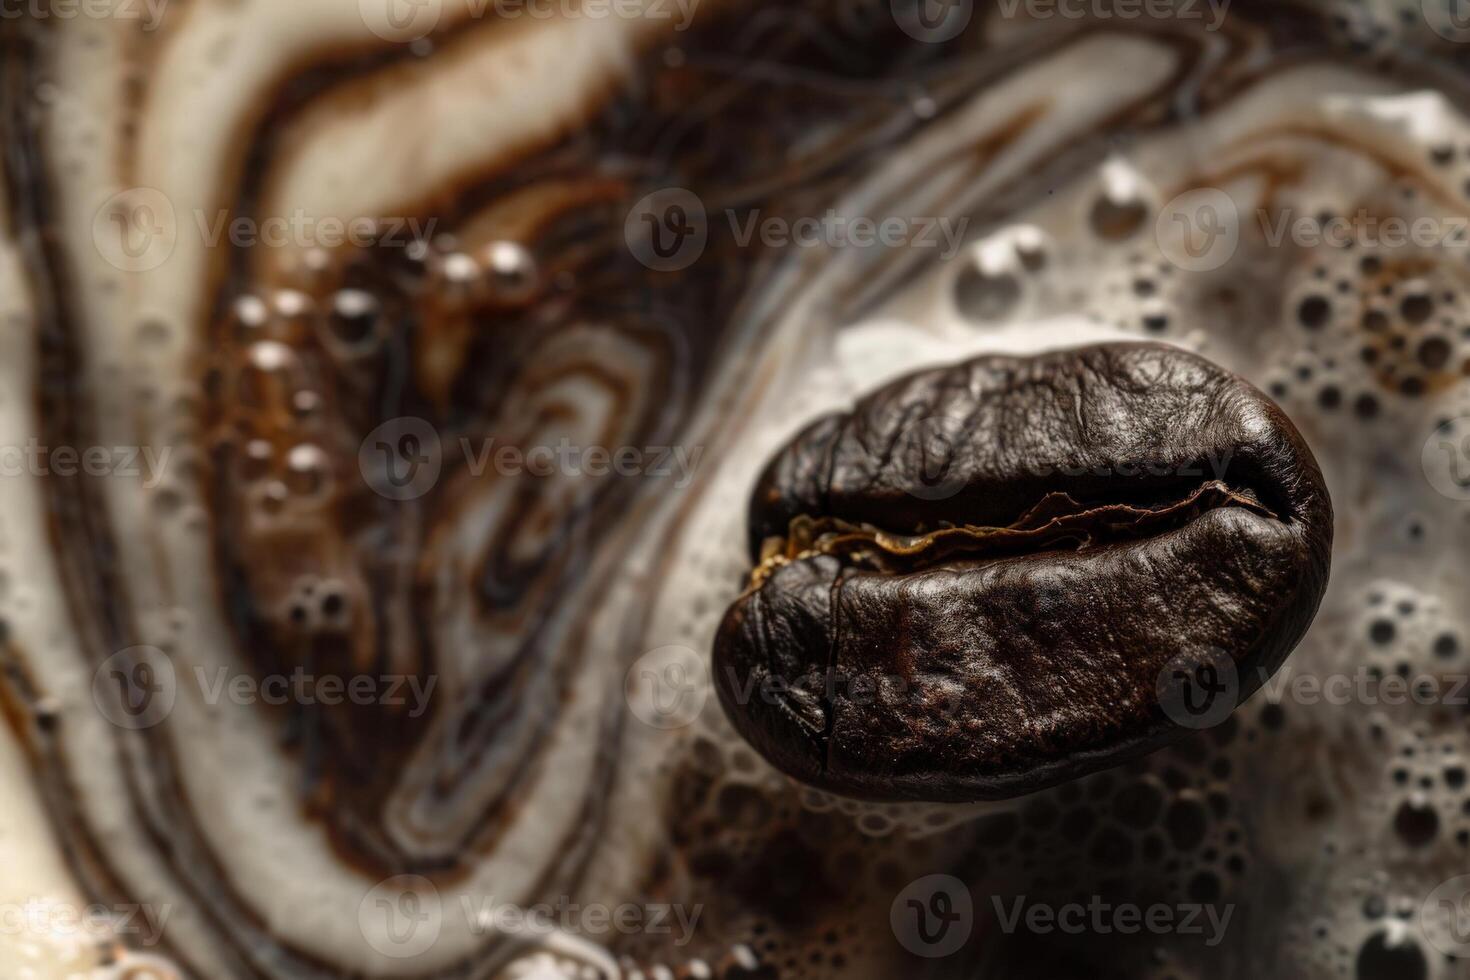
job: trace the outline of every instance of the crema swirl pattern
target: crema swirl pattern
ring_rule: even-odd
[[[1461,977],[1470,952],[1450,895],[1470,842],[1466,710],[1456,695],[1470,645],[1470,281],[1470,32],[1451,3],[1170,2],[1135,17],[1127,4],[950,3],[944,16],[905,0],[487,3],[466,0],[117,0],[0,18],[0,631],[1,779],[0,975],[33,978],[621,977],[1094,976],[1102,962],[1124,977]],[[1300,648],[1236,713],[1157,753],[1016,799],[960,804],[858,802],[796,783],[747,746],[720,710],[709,654],[721,617],[751,576],[745,505],[765,463],[807,425],[905,374],[987,355],[1017,356],[1124,339],[1180,346],[1250,380],[1283,408],[1318,459],[1336,510],[1330,587]],[[1018,927],[1033,906],[1208,910],[1164,933]]]

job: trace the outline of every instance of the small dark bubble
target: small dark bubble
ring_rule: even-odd
[[[1279,703],[1267,703],[1261,711],[1261,723],[1267,730],[1275,732],[1282,730],[1285,726],[1286,718],[1284,709]]]
[[[1397,810],[1394,821],[1394,830],[1403,841],[1413,847],[1422,847],[1431,842],[1439,831],[1439,817],[1433,807],[1422,799],[1410,799],[1403,802]]]
[[[1220,790],[1212,790],[1208,795],[1208,802],[1212,813],[1219,819],[1224,819],[1230,813],[1231,801],[1229,794]]]
[[[1312,295],[1304,299],[1300,304],[1298,310],[1298,319],[1304,327],[1314,330],[1322,328],[1330,319],[1332,312],[1331,304],[1323,297],[1319,295]]]
[[[1436,656],[1442,659],[1449,659],[1455,657],[1459,651],[1459,642],[1457,637],[1450,633],[1441,633],[1434,642],[1433,651]]]
[[[1418,346],[1418,361],[1425,367],[1431,370],[1438,370],[1444,367],[1449,361],[1452,351],[1450,344],[1443,337],[1431,337],[1426,339]]]
[[[1020,825],[1019,818],[1013,813],[1000,813],[982,820],[979,826],[978,839],[983,843],[991,845],[1002,845],[1009,842],[1015,837]]]
[[[1191,880],[1187,890],[1191,901],[1199,903],[1211,903],[1220,897],[1222,890],[1220,879],[1215,873],[1207,871],[1198,872]]]
[[[983,321],[1001,318],[1008,314],[1022,296],[1022,287],[1015,277],[1008,274],[989,275],[976,266],[971,264],[961,272],[955,283],[954,301],[960,313],[972,320]]]
[[[1355,414],[1360,418],[1366,420],[1376,418],[1380,410],[1377,398],[1368,392],[1360,395],[1355,399],[1354,408]]]
[[[1090,224],[1095,234],[1100,238],[1111,241],[1118,241],[1126,239],[1138,232],[1147,218],[1147,209],[1142,201],[1118,201],[1104,195],[1095,203],[1090,216]]]
[[[1093,863],[1102,867],[1120,867],[1133,862],[1134,852],[1132,841],[1120,831],[1114,828],[1105,828],[1096,835],[1089,850],[1089,856]]]
[[[1376,619],[1369,625],[1368,634],[1373,643],[1381,646],[1391,644],[1396,637],[1396,625],[1389,619]]]
[[[1330,410],[1334,410],[1340,406],[1342,401],[1342,396],[1340,390],[1334,386],[1326,386],[1319,393],[1318,400],[1319,404],[1323,409]]]
[[[1125,825],[1139,829],[1147,828],[1155,822],[1162,811],[1164,802],[1163,790],[1155,780],[1144,778],[1133,782],[1122,788],[1113,800],[1113,816]]]
[[[1380,931],[1368,938],[1358,952],[1355,968],[1357,980],[1426,980],[1428,973],[1428,962],[1422,950],[1414,940],[1404,934],[1391,942],[1388,932]]]
[[[1054,825],[1059,817],[1059,811],[1054,802],[1046,797],[1040,797],[1027,805],[1023,812],[1023,818],[1027,827],[1044,830]]]
[[[1408,323],[1416,325],[1425,323],[1433,316],[1435,305],[1433,298],[1426,293],[1415,293],[1405,297],[1402,302],[1400,310],[1404,318]]]
[[[1188,851],[1198,847],[1204,840],[1209,826],[1209,815],[1204,805],[1197,797],[1181,796],[1168,809],[1165,819],[1165,826],[1171,840],[1177,850]]]
[[[1096,816],[1091,808],[1084,806],[1073,809],[1067,813],[1061,825],[1061,831],[1065,837],[1073,839],[1082,838],[1088,835],[1096,824]]]

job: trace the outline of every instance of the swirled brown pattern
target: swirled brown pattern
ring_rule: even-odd
[[[0,760],[21,845],[0,902],[100,903],[141,913],[101,937],[30,945],[22,962],[40,976],[471,977],[531,971],[664,975],[893,975],[919,956],[893,911],[932,873],[973,893],[973,936],[934,961],[939,975],[1334,975],[1347,949],[1362,976],[1387,957],[1412,976],[1454,932],[1430,918],[1402,928],[1370,910],[1420,900],[1460,855],[1463,726],[1451,703],[1355,710],[1277,698],[1268,687],[1234,721],[1132,766],[992,810],[862,807],[797,788],[745,750],[709,698],[708,677],[681,692],[710,702],[683,725],[663,725],[635,695],[650,662],[707,649],[721,611],[740,592],[744,503],[762,461],[812,419],[903,371],[991,350],[1029,351],[1143,334],[1202,352],[1263,386],[1293,418],[1319,457],[1340,512],[1332,589],[1295,657],[1303,673],[1451,674],[1466,644],[1463,505],[1437,464],[1439,423],[1465,414],[1464,264],[1450,241],[1400,247],[1362,239],[1369,220],[1444,220],[1466,208],[1465,48],[1444,21],[1382,5],[1247,3],[1130,20],[1110,7],[1052,16],[976,6],[953,38],[917,37],[901,2],[645,4],[638,18],[569,1],[556,17],[513,16],[511,5],[420,4],[438,19],[419,35],[363,2],[143,4],[105,16],[0,20],[4,449],[122,449],[107,472],[66,475],[59,464],[0,477],[0,646],[8,737]],[[1005,931],[1012,902],[1202,903],[1237,908],[1224,945],[1171,936]],[[1246,217],[1230,257],[1169,238],[1171,209],[1196,190]],[[585,915],[529,935],[491,914],[497,907],[633,906],[644,928],[591,927]],[[906,248],[789,244],[779,230],[913,218]],[[703,250],[649,254],[639,234],[702,215]],[[1302,239],[1299,220],[1348,217],[1350,246]],[[556,449],[636,449],[623,473]],[[917,240],[920,217],[955,231],[951,252]],[[682,910],[688,930],[648,928],[648,909]],[[681,189],[684,212],[648,209],[644,198]],[[659,451],[681,449],[688,470],[659,475]]]

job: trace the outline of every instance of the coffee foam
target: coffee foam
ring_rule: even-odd
[[[690,430],[708,435],[708,464],[692,491],[623,518],[629,528],[580,617],[590,628],[560,642],[587,651],[553,731],[536,744],[540,777],[516,788],[521,821],[465,849],[460,875],[437,880],[446,907],[465,894],[533,901],[537,874],[558,860],[605,755],[619,760],[587,872],[565,887],[583,901],[674,900],[706,907],[694,945],[674,950],[656,937],[555,937],[537,950],[511,944],[480,972],[575,974],[613,959],[628,973],[741,976],[765,966],[795,977],[888,975],[904,965],[888,924],[889,905],[909,881],[934,872],[961,875],[987,917],[993,896],[1228,902],[1262,910],[1226,940],[1243,960],[1223,964],[1179,938],[1161,966],[1148,948],[1070,938],[1057,949],[1084,961],[1101,949],[1136,976],[1245,971],[1319,975],[1431,952],[1413,917],[1400,915],[1463,853],[1465,739],[1451,718],[1273,703],[1264,691],[1222,727],[1133,765],[1022,800],[974,807],[884,806],[845,801],[793,785],[738,741],[710,696],[693,724],[669,733],[633,723],[611,740],[599,721],[637,655],[670,643],[701,652],[747,570],[743,522],[749,485],[771,451],[805,421],[904,371],[986,351],[1023,353],[1103,339],[1153,337],[1203,352],[1269,389],[1309,436],[1341,505],[1335,579],[1318,626],[1289,663],[1299,673],[1341,671],[1347,662],[1416,674],[1460,663],[1435,652],[1446,635],[1463,647],[1464,505],[1430,494],[1400,450],[1421,445],[1438,417],[1465,413],[1460,255],[1388,256],[1369,273],[1363,249],[1272,248],[1246,228],[1235,260],[1198,273],[1171,264],[1153,231],[1174,196],[1207,185],[1227,194],[1239,212],[1442,214],[1463,210],[1465,117],[1444,98],[1344,64],[1274,65],[1266,54],[1242,89],[1167,126],[1139,125],[1106,151],[1088,141],[1136,98],[1171,108],[1175,70],[1204,83],[1214,62],[1152,36],[1115,31],[1039,49],[1018,75],[958,96],[839,202],[842,212],[975,214],[973,246],[949,263],[862,253],[810,256],[770,284],[773,310],[745,309]],[[91,841],[110,866],[85,889],[178,906],[168,950],[202,976],[230,976],[238,946],[270,950],[255,968],[285,975],[354,970],[412,975],[497,941],[450,922],[430,956],[406,965],[370,948],[356,907],[384,871],[365,872],[300,804],[297,768],[269,715],[181,703],[150,753],[98,720],[87,697],[92,665],[49,572],[40,486],[0,480],[15,509],[0,556],[12,584],[4,607],[19,658],[66,721],[39,775],[79,811],[53,830],[71,849]],[[106,441],[198,442],[203,397],[189,357],[207,301],[205,254],[182,252],[145,285],[101,264],[87,237],[91,210],[126,177],[110,173],[109,120],[126,114],[97,64],[124,54],[101,27],[81,25],[57,40],[57,143],[72,204],[57,217],[79,269],[89,376]],[[203,207],[238,149],[234,123],[289,57],[336,45],[353,30],[353,12],[297,11],[301,48],[228,47],[231,85],[189,96],[222,32],[247,36],[282,11],[259,3],[252,12],[202,13],[168,47],[132,177]],[[143,637],[191,668],[239,667],[210,576],[210,513],[193,477],[149,493],[129,484],[110,487],[105,515],[115,529]],[[382,149],[365,85],[361,113],[308,125],[270,200],[381,213],[392,199],[378,182],[327,181],[361,153],[333,153],[332,137]],[[482,778],[467,779],[463,806],[436,810],[425,778],[437,759],[426,742],[381,828],[402,843],[437,855],[475,817]],[[294,279],[301,257],[246,290],[234,318],[287,333],[334,308],[336,293]],[[368,601],[332,570],[279,581],[271,609],[306,608],[315,630],[332,594],[360,613]],[[36,429],[32,369],[18,351],[0,412],[19,438]],[[593,359],[636,388],[650,375],[645,351],[582,338]],[[455,74],[467,61],[406,80],[492,113],[500,103]],[[467,614],[451,608],[449,681],[468,676],[483,648]],[[1051,956],[1022,935],[989,937],[977,975],[1005,975],[1008,960]],[[952,153],[999,138],[1024,108],[1039,115],[978,169]],[[497,499],[468,502],[453,530],[481,535],[509,510]],[[606,421],[602,388],[583,380],[557,390],[587,418]],[[470,253],[452,241],[432,250],[442,289]],[[456,166],[398,175],[428,195]],[[514,139],[496,129],[480,156],[490,171]],[[597,49],[632,71],[633,50],[598,34]],[[33,879],[79,894],[55,860]],[[58,854],[33,821],[24,838],[39,854]],[[1086,165],[1045,171],[1078,146],[1088,150]],[[316,446],[351,472],[353,446]],[[568,115],[588,93],[561,77]],[[191,850],[169,812],[203,830]],[[182,798],[159,766],[176,753]],[[1027,192],[1027,173],[1047,173],[1044,193]],[[1298,175],[1272,185],[1281,160]],[[517,548],[537,549],[529,521]],[[1282,878],[1298,890],[1283,908]]]

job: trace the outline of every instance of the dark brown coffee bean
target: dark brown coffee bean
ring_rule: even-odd
[[[1279,409],[1249,383],[1196,355],[1156,344],[1110,344],[1023,358],[992,356],[904,377],[863,398],[851,413],[818,419],[774,457],[754,490],[749,524],[755,571],[721,625],[713,650],[717,690],[737,729],[771,762],[804,782],[861,798],[954,801],[1010,797],[1104,768],[1146,752],[1187,728],[1159,691],[1173,664],[1200,663],[1229,690],[1227,711],[1267,679],[1306,632],[1326,586],[1332,537],[1332,510],[1320,472],[1303,439]]]

